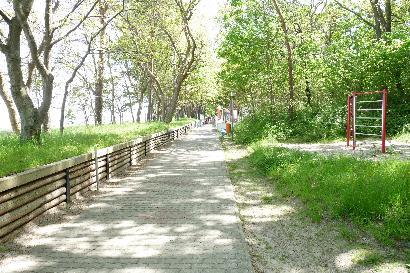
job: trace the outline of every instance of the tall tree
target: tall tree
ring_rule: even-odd
[[[97,74],[97,79],[95,91],[95,125],[101,125],[102,123],[103,100],[104,80],[105,57],[106,43],[106,39],[105,28],[103,28],[99,35],[98,63]],[[99,0],[99,18],[101,29],[105,24],[106,19],[106,15],[108,8],[108,3],[104,0]]]
[[[21,122],[21,129],[20,138],[23,140],[33,139],[40,142],[41,127],[47,120],[52,98],[53,90],[54,76],[50,68],[50,64],[52,49],[55,45],[64,40],[71,34],[77,30],[88,17],[97,3],[96,1],[82,18],[69,30],[57,37],[54,36],[65,26],[67,21],[70,17],[81,5],[82,1],[74,4],[72,9],[68,12],[65,19],[56,23],[53,22],[53,15],[59,7],[60,1],[55,1],[53,5],[51,0],[46,0],[44,4],[44,28],[42,42],[38,45],[33,33],[31,23],[28,19],[32,10],[33,0],[13,0],[12,5],[14,13],[13,17],[7,16],[5,12],[1,11],[0,14],[3,19],[8,25],[8,38],[4,41],[0,41],[0,49],[6,58],[12,94],[12,96],[18,110]],[[30,81],[24,82],[23,77],[21,50],[21,38],[23,32],[29,48],[32,63],[32,67],[29,71],[36,69],[41,77],[42,91],[42,100],[41,104],[37,109],[34,105],[32,100],[29,95],[28,88]]]
[[[284,36],[284,42],[286,47],[287,53],[288,78],[289,97],[288,110],[289,118],[293,119],[294,111],[294,96],[295,90],[294,92],[295,86],[294,79],[292,49],[289,38],[288,28],[284,17],[278,4],[277,0],[271,0],[271,1],[278,16],[280,23]]]

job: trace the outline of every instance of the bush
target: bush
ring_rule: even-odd
[[[310,142],[326,139],[333,139],[344,135],[345,131],[345,111],[344,107],[338,107],[330,106],[325,107],[320,110],[315,110],[309,107],[303,109],[296,112],[293,120],[289,120],[287,113],[276,113],[272,116],[263,112],[258,112],[248,116],[237,125],[235,130],[236,134],[236,142],[240,144],[247,144],[258,141],[266,137],[273,138],[279,141],[287,141]]]

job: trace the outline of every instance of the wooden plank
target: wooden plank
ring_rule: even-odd
[[[83,163],[77,165],[70,168],[69,168],[71,173],[74,173],[89,166],[93,161],[89,160],[91,161],[87,161]]]
[[[127,162],[129,163],[129,158],[125,157],[118,159],[114,161],[112,161],[112,164],[110,166],[110,172],[111,172],[119,166],[117,165],[122,165]]]
[[[119,158],[123,158],[125,156],[129,156],[129,150],[125,150],[124,152],[115,154],[116,155],[110,155],[110,159],[111,161],[115,160]]]
[[[60,188],[64,187],[65,183],[65,179],[61,177],[61,179],[45,185],[35,189],[35,190],[27,192],[5,202],[0,203],[0,215],[2,215],[10,211],[18,208],[38,198],[59,188]]]
[[[90,163],[89,164],[84,166],[82,169],[78,169],[77,171],[73,172],[72,173],[70,169],[70,173],[69,177],[70,179],[74,179],[81,176],[85,175],[90,172],[94,170],[92,169],[96,169],[95,168],[94,164]]]
[[[48,177],[44,179],[41,179],[17,188],[14,188],[2,193],[0,193],[0,203],[5,202],[20,195],[24,194],[30,191],[32,191],[38,188],[61,179],[65,177],[65,173],[60,173]]]
[[[60,196],[65,194],[66,190],[65,188],[60,188],[56,190],[36,199],[31,202],[28,203],[23,206],[16,209],[5,214],[0,217],[0,227],[2,227],[26,215],[43,205]]]
[[[49,201],[49,202],[42,205],[38,207],[29,213],[23,216],[7,225],[0,228],[0,238],[4,237],[14,231],[21,227],[25,224],[37,217],[48,210],[58,205],[63,202],[64,202],[65,198],[65,195],[61,195],[56,198]]]
[[[90,186],[94,184],[95,182],[96,184],[96,180],[95,179],[91,179],[89,180],[82,182],[84,183],[79,184],[74,187],[72,187],[72,191],[71,194],[74,195],[81,190]]]
[[[32,169],[10,176],[0,178],[0,193],[16,187],[21,186],[44,177],[46,177],[63,171],[66,169],[90,160],[92,159],[93,155],[92,153],[82,155],[53,163],[49,164],[36,168]]]
[[[71,187],[77,186],[76,185],[84,182],[85,181],[90,179],[91,175],[91,173],[90,173],[86,176],[87,175],[81,176],[71,180]]]
[[[113,177],[116,173],[116,171],[126,165],[130,166],[130,165],[129,161],[125,161],[121,163],[116,165],[111,171],[113,175]]]
[[[114,176],[119,174],[125,171],[130,165],[130,164],[131,163],[128,162],[124,163],[125,164],[119,166],[115,169],[112,171],[113,175]]]

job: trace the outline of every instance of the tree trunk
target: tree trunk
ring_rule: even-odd
[[[149,89],[147,85],[145,85],[145,88],[141,88],[139,95],[138,101],[137,118],[137,122],[140,123],[141,121],[141,119],[140,118],[143,104],[144,94],[145,89]]]
[[[129,109],[131,114],[133,124],[135,121],[135,117],[133,107],[134,103],[131,96],[131,92],[127,89],[130,88],[126,85],[127,90],[128,100]]]
[[[312,94],[310,86],[310,82],[306,79],[305,81],[306,83],[306,87],[305,92],[307,101],[307,105],[310,106],[312,106],[311,98],[312,100]]]
[[[290,119],[293,119],[294,113],[294,85],[293,64],[292,51],[289,39],[288,31],[285,20],[278,5],[277,0],[271,0],[278,15],[282,31],[283,31],[284,35],[285,43],[287,51],[288,74],[289,95],[288,114]]]
[[[115,85],[113,76],[112,72],[112,68],[110,54],[107,55],[108,59],[108,64],[110,76],[111,90],[111,105],[110,109],[111,115],[111,123],[114,124],[116,123],[115,116]],[[128,87],[127,88],[128,90]]]
[[[8,74],[10,79],[11,93],[20,117],[21,125],[20,140],[40,140],[41,127],[41,123],[39,119],[39,114],[28,94],[28,90],[24,85],[23,79],[20,46],[22,29],[16,17],[13,17],[9,25],[9,33],[7,47],[7,51],[5,53],[8,70]]]
[[[43,121],[42,126],[42,131],[45,133],[49,133],[51,128],[50,127],[50,118],[49,113],[47,113]]]
[[[100,47],[98,57],[98,61],[97,78],[95,94],[95,125],[102,125],[103,100],[104,76],[105,55],[104,51],[105,47],[105,28],[100,33],[100,39],[99,44]],[[105,25],[105,17],[107,9],[107,4],[100,1],[99,7],[100,23],[101,27]]]
[[[8,113],[11,126],[12,129],[15,134],[19,135],[20,133],[20,124],[18,120],[17,114],[17,110],[12,99],[6,91],[4,87],[3,79],[1,73],[0,76],[0,96],[3,100],[6,106]]]
[[[147,121],[151,121],[153,117],[153,107],[152,94],[154,91],[154,83],[152,78],[150,76],[149,81],[148,92],[147,96],[148,98]],[[155,61],[151,60],[151,72],[154,73],[154,62]]]

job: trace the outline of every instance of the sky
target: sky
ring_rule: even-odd
[[[198,15],[197,20],[203,21],[203,25],[206,29],[209,36],[214,46],[217,41],[219,30],[220,29],[216,18],[220,9],[224,5],[226,0],[201,0],[198,6]],[[11,130],[8,114],[7,110],[4,104],[2,99],[0,99],[0,131]],[[51,109],[50,108],[51,124],[52,127],[57,127],[60,108],[55,107]],[[4,58],[0,57],[0,70],[5,71],[6,66]],[[61,99],[57,97],[53,101],[55,105],[59,105]],[[34,1],[34,5],[42,5],[40,0]],[[5,77],[5,81],[7,81],[7,77]]]

